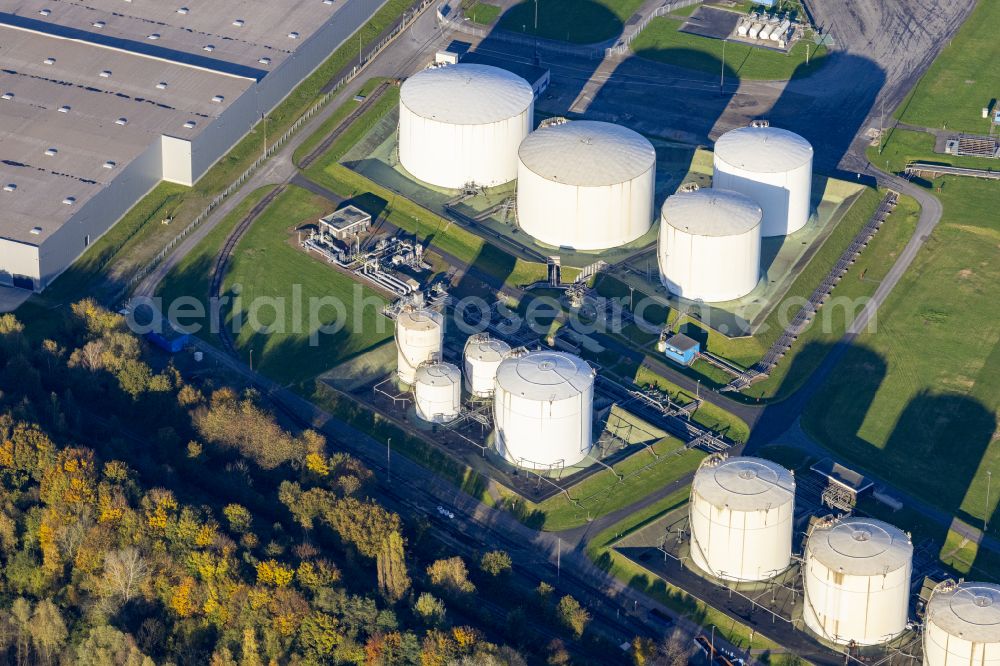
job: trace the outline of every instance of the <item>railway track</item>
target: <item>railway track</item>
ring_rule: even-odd
[[[380,84],[345,118],[326,136],[320,144],[302,159],[298,165],[301,170],[308,168],[324,153],[329,149],[332,145],[343,133],[348,128],[376,101],[382,96],[393,82],[385,81]]]
[[[214,267],[209,297],[216,299],[220,297],[223,281],[233,254],[238,243],[249,229],[255,219],[285,190],[286,185],[279,185],[254,206],[240,222],[227,239],[222,250],[218,256]],[[216,310],[219,318],[217,323],[220,338],[229,353],[235,355],[235,349],[231,335],[223,324],[221,311]]]

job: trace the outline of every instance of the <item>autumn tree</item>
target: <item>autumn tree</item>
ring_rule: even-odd
[[[659,647],[659,655],[656,661],[656,666],[684,666],[689,663],[692,651],[690,639],[680,629],[676,629],[667,636]]]
[[[488,552],[483,555],[480,565],[481,569],[492,576],[497,577],[510,571],[512,567],[512,560],[508,553],[502,550],[494,550]]]
[[[45,663],[49,664],[53,663],[53,658],[66,642],[68,633],[64,620],[57,606],[49,599],[42,599],[36,606],[32,615],[29,630],[32,642],[37,652],[43,656]]]
[[[387,536],[377,556],[377,572],[380,591],[386,599],[392,603],[399,601],[406,593],[410,586],[410,580],[406,569],[403,538],[398,531],[390,531]]]
[[[457,556],[450,558],[437,560],[428,567],[427,572],[432,584],[453,593],[460,594],[467,594],[475,591],[475,586],[468,578],[468,572],[465,564],[461,557]]]
[[[123,549],[109,552],[105,557],[104,580],[110,594],[116,595],[124,603],[128,603],[140,590],[150,572],[149,566],[145,558],[137,548],[131,546]]]
[[[570,595],[565,595],[560,600],[557,607],[557,616],[561,623],[572,631],[576,638],[580,638],[591,618],[589,612],[579,604],[579,602]]]
[[[424,592],[418,598],[414,606],[415,613],[427,624],[431,626],[437,626],[443,623],[446,612],[446,608],[444,602],[428,592]]]
[[[85,640],[78,646],[76,653],[75,666],[155,666],[154,662],[139,649],[131,635],[124,633],[112,626],[106,625],[101,625],[91,628]]]

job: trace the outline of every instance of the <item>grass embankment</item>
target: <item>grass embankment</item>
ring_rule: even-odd
[[[690,488],[685,488],[667,496],[599,533],[589,541],[586,551],[587,556],[600,567],[619,580],[640,591],[703,627],[715,626],[717,633],[737,647],[776,651],[782,648],[755,632],[751,641],[751,630],[722,612],[706,604],[675,587],[613,550],[613,545],[623,537],[686,505]],[[769,664],[800,663],[781,653],[773,652],[769,657]]]
[[[459,261],[472,265],[501,284],[526,284],[544,279],[548,273],[545,265],[515,258],[491,245],[475,234],[340,164],[339,160],[393,108],[398,104],[399,89],[393,86],[371,108],[338,138],[326,153],[304,172],[307,177],[341,197],[367,199],[376,207],[384,206],[389,222],[417,236],[423,241],[429,240],[431,247],[456,257]]]
[[[714,75],[721,75],[724,57],[726,74],[734,84],[737,79],[754,80],[785,80],[804,77],[818,70],[825,62],[827,51],[825,46],[816,44],[810,39],[801,39],[786,53],[733,41],[728,42],[678,31],[684,21],[665,17],[653,18],[632,44],[632,51],[639,57]]]
[[[890,482],[974,523],[995,510],[998,492],[993,492],[986,508],[987,473],[1000,469],[997,419],[1000,397],[1000,307],[995,297],[995,286],[1000,279],[1000,265],[994,260],[1000,243],[1000,219],[996,214],[996,185],[990,182],[952,177],[934,181],[935,192],[944,205],[943,219],[879,313],[876,331],[863,333],[806,411],[803,425],[820,441],[858,465],[877,471]]]
[[[996,65],[997,56],[996,39],[1000,29],[1000,4],[994,0],[980,0],[975,9],[955,36],[946,45],[896,114],[902,121],[913,125],[983,134],[988,134],[990,120],[981,118],[981,109],[995,103],[1000,87],[1000,70]]]
[[[537,3],[533,0],[527,0],[507,10],[501,17],[497,27],[534,36],[580,44],[592,44],[615,38],[622,33],[625,23],[642,4],[642,0],[549,0]]]
[[[749,426],[741,419],[721,408],[704,400],[693,415],[692,420],[710,429],[723,434],[737,442],[745,442],[749,436]],[[687,404],[694,401],[695,397],[675,384],[655,373],[646,366],[640,366],[636,373],[634,380],[639,386],[652,385],[666,392],[676,401],[682,404]]]
[[[652,450],[642,449],[614,465],[614,473],[605,468],[570,488],[569,497],[563,492],[537,504],[520,499],[510,500],[507,508],[529,525],[548,531],[559,531],[573,528],[628,506],[695,471],[706,454],[698,450],[689,450],[678,453],[684,446],[679,440],[667,436],[651,446]]]
[[[501,7],[499,6],[483,2],[473,2],[471,6],[465,9],[464,13],[467,18],[474,23],[481,25],[492,25],[501,14]]]
[[[70,302],[88,295],[102,297],[114,295],[121,286],[117,281],[106,284],[109,275],[126,277],[147,264],[177,233],[191,222],[211,201],[257,159],[264,147],[263,136],[269,137],[269,144],[278,138],[306,111],[317,101],[323,88],[336,74],[357,59],[359,42],[369,45],[412,4],[412,0],[389,0],[372,18],[333,52],[329,58],[304,80],[273,110],[190,188],[162,183],[136,204],[117,225],[90,246],[77,262],[46,291],[44,297],[33,297],[25,307],[23,316],[26,321],[45,316],[52,301]],[[167,216],[174,217],[171,225],[160,225],[159,221]]]
[[[298,164],[322,142],[360,103],[352,99],[339,106],[316,130],[297,147],[293,153],[293,163]],[[380,77],[373,77],[363,84],[356,97],[366,97],[382,83],[388,79]]]

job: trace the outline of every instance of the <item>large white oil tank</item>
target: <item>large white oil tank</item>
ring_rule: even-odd
[[[405,170],[421,181],[444,188],[460,188],[471,182],[481,186],[496,186],[513,180],[517,174],[517,150],[521,142],[531,131],[533,124],[534,93],[530,84],[519,76],[500,68],[476,64],[457,64],[428,69],[410,77],[401,85],[399,113],[399,160]]]
[[[464,379],[466,390],[475,397],[491,397],[494,392],[497,371],[501,362],[511,353],[511,346],[504,341],[492,338],[486,334],[473,335],[467,340],[464,350]]]
[[[691,558],[698,568],[716,578],[733,581],[759,581],[771,578],[788,568],[791,562],[794,511],[795,483],[792,473],[774,462],[758,458],[715,455],[705,459],[695,475],[692,485],[690,506]]]
[[[571,354],[551,351],[539,351],[503,360],[497,370],[494,400],[497,451],[509,461],[521,467],[536,469],[555,469],[574,465],[585,459],[592,447],[592,423],[594,371],[585,361]]]
[[[787,235],[802,229],[809,221],[813,157],[813,148],[804,138],[790,131],[771,126],[737,128],[722,135],[715,144],[713,187],[735,191],[750,197],[763,209],[762,235],[766,237]]]
[[[517,220],[522,230],[545,244],[579,250],[595,250],[617,247],[643,236],[652,226],[656,151],[648,140],[634,131],[614,124],[594,121],[570,121],[541,128],[528,136],[518,149]]]
[[[414,384],[418,366],[435,358],[440,358],[443,346],[444,318],[440,313],[426,309],[415,309],[402,311],[396,319],[395,338],[397,349],[397,375],[401,381],[407,384]]]
[[[442,362],[432,362],[421,365],[416,372],[414,390],[415,407],[417,416],[425,421],[436,423],[445,423],[453,420],[460,414],[462,377],[460,370],[453,364]]]
[[[990,583],[945,581],[934,589],[927,603],[923,636],[924,666],[1000,666],[1000,586]]]
[[[861,645],[882,644],[904,631],[907,623],[913,548],[909,536],[893,526],[875,519],[851,517],[840,520],[830,519],[816,522],[811,528],[805,546],[803,618],[806,626],[818,636],[839,644],[855,643]]]
[[[759,281],[760,273],[762,210],[753,200],[739,193],[711,188],[704,188],[690,192],[681,192],[667,198],[662,207],[657,254],[661,281],[670,292],[685,299],[718,302],[740,298],[753,291]]]

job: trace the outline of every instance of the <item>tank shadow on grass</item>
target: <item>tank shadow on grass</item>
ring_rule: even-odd
[[[529,0],[515,5],[502,14],[496,24],[496,28],[543,38],[564,41],[576,44],[594,44],[617,38],[623,31],[624,25],[618,17],[603,4],[587,0],[547,0],[543,2]],[[537,31],[535,28],[537,15]]]

